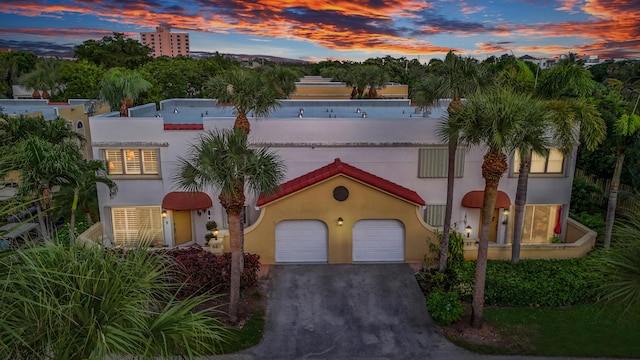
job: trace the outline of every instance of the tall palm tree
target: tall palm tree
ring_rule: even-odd
[[[439,125],[438,132],[440,139],[448,144],[447,196],[439,261],[439,271],[444,272],[447,267],[449,236],[451,224],[455,175],[455,156],[459,143],[459,129],[456,121],[449,120],[453,111],[461,105],[461,99],[474,93],[480,89],[489,87],[490,84],[484,76],[484,71],[472,58],[464,58],[449,51],[444,60],[438,66],[434,66],[434,72],[428,75],[418,87],[418,90],[413,99],[416,104],[424,109],[429,105],[436,104],[444,99],[451,99],[447,110],[448,116]]]
[[[629,110],[627,107],[615,123],[615,132],[618,139],[619,139],[616,153],[616,163],[610,186],[605,229],[604,248],[610,247],[612,234],[613,225],[614,225],[618,191],[625,156],[630,147],[636,144],[640,136],[640,116],[637,112],[640,101],[640,90],[631,88],[638,94],[633,103],[633,107]],[[623,90],[623,85],[619,81],[611,80],[608,82],[613,89]]]
[[[45,214],[49,207],[51,199],[51,192],[54,187],[70,183],[79,176],[80,170],[81,154],[78,147],[75,143],[67,141],[56,144],[51,143],[41,138],[31,137],[20,142],[16,148],[12,148],[14,161],[8,169],[20,171],[20,182],[18,188],[18,195],[27,196],[35,200],[36,211],[41,233],[45,239],[49,239],[52,232],[52,223],[49,217]]]
[[[128,116],[128,110],[138,99],[142,93],[148,90],[152,87],[151,83],[144,79],[142,75],[135,71],[122,68],[113,68],[105,74],[100,84],[100,97],[108,103],[112,110],[119,108],[120,116],[124,117]]]
[[[95,192],[96,184],[101,183],[107,186],[111,197],[116,195],[118,188],[116,183],[108,177],[104,162],[96,160],[83,160],[79,165],[79,171],[76,177],[74,177],[71,186],[73,190],[73,199],[71,207],[70,230],[70,239],[73,244],[75,237],[75,230],[76,213],[80,200],[84,202],[88,201],[87,197],[92,196]]]
[[[506,90],[492,90],[469,97],[468,101],[452,112],[452,117],[460,128],[460,140],[473,145],[486,147],[482,168],[482,175],[485,180],[485,184],[478,252],[476,266],[475,282],[472,303],[472,314],[471,325],[476,328],[481,328],[483,319],[484,295],[490,224],[492,219],[497,196],[499,180],[508,168],[507,155],[514,150],[522,133],[528,130],[528,120],[539,116],[544,110],[542,103],[529,95],[522,95]]]
[[[239,129],[244,129],[248,134],[250,131],[250,125],[247,116],[250,112],[257,118],[265,117],[279,106],[278,98],[281,96],[275,86],[267,80],[266,75],[255,71],[242,69],[233,69],[216,76],[209,80],[205,86],[208,90],[210,95],[217,99],[219,105],[229,105],[233,106],[236,112],[236,116],[234,128]]]
[[[178,158],[178,168],[173,179],[178,187],[191,191],[197,191],[207,188],[213,188],[220,191],[219,199],[227,214],[229,225],[229,230],[232,260],[229,315],[232,323],[237,322],[237,315],[240,292],[241,261],[243,247],[241,233],[241,216],[245,201],[245,188],[254,193],[269,192],[277,187],[284,175],[284,165],[279,157],[265,148],[249,148],[247,142],[248,134],[241,128],[210,131],[203,134],[190,147],[187,156]]]
[[[520,252],[531,160],[534,153],[545,157],[553,146],[558,148],[565,156],[569,156],[581,140],[588,148],[593,149],[604,139],[606,131],[606,125],[594,105],[583,98],[578,99],[565,97],[560,98],[546,99],[546,106],[547,112],[529,120],[528,129],[518,141],[518,150],[520,158],[513,224],[512,255],[512,262],[517,263],[520,259]],[[576,86],[581,85],[584,89],[570,89],[574,93],[587,94],[593,87],[593,83],[583,68],[576,71],[573,66],[564,65],[560,67],[551,74],[546,76],[540,87],[551,92],[554,96],[559,97],[567,93],[560,84],[556,84],[557,78]],[[497,75],[499,85],[512,91],[527,94],[533,94],[535,81],[534,75],[528,67],[518,60],[508,60],[509,64]]]

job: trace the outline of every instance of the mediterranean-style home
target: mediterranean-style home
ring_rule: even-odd
[[[382,100],[283,100],[280,108],[264,119],[249,118],[251,124],[250,145],[269,147],[281,157],[286,167],[286,180],[274,195],[268,197],[248,196],[245,208],[245,251],[260,254],[262,263],[311,262],[343,263],[372,261],[421,262],[427,253],[429,243],[437,241],[436,230],[442,226],[446,199],[447,147],[437,136],[437,127],[446,109],[447,101],[423,114],[408,99]],[[184,192],[173,183],[177,157],[186,155],[190,144],[205,131],[218,128],[232,128],[235,116],[231,106],[219,106],[211,99],[169,99],[161,102],[159,111],[154,103],[131,108],[128,117],[119,117],[117,112],[90,117],[93,158],[107,161],[111,177],[118,183],[119,193],[111,199],[106,188],[98,187],[102,230],[94,237],[111,246],[130,246],[145,238],[160,246],[204,245],[207,221],[217,221],[223,236],[227,217],[218,200],[216,188],[197,193]],[[575,154],[566,158],[553,149],[548,157],[533,158],[525,216],[522,257],[550,258],[583,256],[593,245],[595,234],[567,217],[575,164]],[[484,182],[481,172],[484,148],[461,148],[456,155],[453,221],[466,238],[465,255],[474,258],[479,230]],[[510,257],[511,222],[517,182],[518,154],[510,156],[510,168],[499,184],[499,194],[490,229],[490,258]],[[561,243],[552,243],[552,239],[562,239]]]

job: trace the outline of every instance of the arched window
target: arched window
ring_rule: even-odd
[[[80,120],[78,121],[76,126],[78,130],[83,129],[84,127],[83,122]]]

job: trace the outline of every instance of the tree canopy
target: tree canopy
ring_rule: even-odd
[[[79,60],[86,60],[97,65],[107,68],[122,67],[129,69],[135,69],[151,60],[152,60],[150,48],[141,44],[139,41],[126,37],[124,33],[114,32],[112,36],[106,36],[99,40],[90,39],[85,41],[81,44],[74,47],[74,55]]]

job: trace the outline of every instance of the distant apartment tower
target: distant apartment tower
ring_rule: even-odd
[[[171,33],[170,27],[161,25],[161,26],[156,27],[156,32],[141,32],[140,35],[142,44],[151,48],[153,57],[167,56],[170,57],[181,56],[189,56],[190,52],[189,37],[189,33]]]

